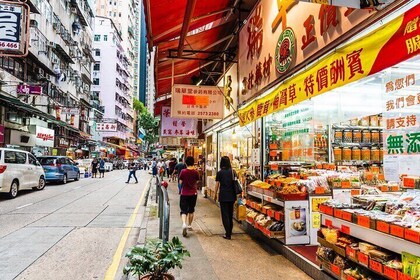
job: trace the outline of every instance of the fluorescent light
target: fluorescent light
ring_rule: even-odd
[[[196,86],[202,85],[200,84],[204,81],[201,79],[197,82]]]

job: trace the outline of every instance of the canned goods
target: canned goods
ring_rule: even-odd
[[[382,146],[379,151],[379,159],[382,163],[383,159],[384,153]]]
[[[362,133],[362,143],[371,143],[371,132],[368,130],[363,130]]]
[[[363,161],[370,161],[371,157],[371,152],[369,148],[365,147],[363,149],[362,147],[361,156],[361,157]]]
[[[372,143],[376,143],[376,144],[380,143],[380,132],[377,130],[372,130],[371,133],[371,141]]]
[[[370,126],[378,126],[379,124],[379,119],[378,115],[372,115],[374,116],[370,116]]]
[[[356,118],[351,120],[350,121],[350,125],[353,126],[357,126],[359,122],[360,121]]]
[[[365,117],[363,117],[360,121],[360,125],[363,126],[369,126],[370,120],[369,116]]]
[[[334,147],[333,151],[334,155],[335,162],[336,161],[342,161],[342,149],[339,147]]]
[[[343,133],[343,142],[346,143],[350,143],[352,142],[353,134],[351,130],[344,130]]]
[[[334,133],[334,142],[337,143],[342,143],[343,141],[343,131],[341,130],[336,130]]]
[[[372,147],[371,152],[371,161],[375,161],[376,162],[380,161],[380,152],[378,148],[376,147]]]
[[[379,132],[379,143],[383,143],[383,132],[381,129]]]
[[[351,161],[352,157],[352,151],[349,147],[345,147],[344,149],[343,147],[342,153],[342,157],[343,161]]]
[[[383,118],[384,117],[380,116],[378,118],[378,123],[379,127],[383,128],[384,124],[383,122]]]
[[[358,147],[354,147],[352,150],[352,160],[359,161],[361,160],[361,149]]]
[[[362,140],[362,134],[360,130],[353,130],[353,134],[352,139],[353,143],[360,143]]]

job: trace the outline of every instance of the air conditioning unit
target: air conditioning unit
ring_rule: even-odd
[[[58,22],[54,22],[56,23],[53,23],[53,28],[54,30],[58,30],[60,28],[60,24]]]
[[[59,60],[57,58],[53,58],[55,59],[52,59],[52,63],[57,64],[59,63]]]
[[[38,27],[38,22],[35,20],[30,20],[30,27]]]
[[[48,47],[55,48],[56,48],[56,43],[55,43],[51,41],[48,42]]]
[[[71,13],[72,13],[76,14],[77,12],[77,8],[76,7],[72,7],[71,9]]]

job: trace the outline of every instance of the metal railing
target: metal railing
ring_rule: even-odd
[[[162,239],[165,244],[169,239],[169,233],[170,211],[170,207],[169,198],[167,190],[162,184],[161,178],[157,175],[156,177],[155,175],[156,187],[156,201],[158,204],[159,229],[159,239]]]

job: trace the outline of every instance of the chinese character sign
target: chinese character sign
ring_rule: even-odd
[[[117,124],[115,123],[96,123],[96,131],[101,132],[113,132],[117,131]]]
[[[171,107],[162,107],[161,130],[161,137],[171,137],[192,138],[196,138],[198,135],[197,128],[197,124],[196,120],[192,119],[180,118],[171,118]],[[223,106],[221,105],[221,106],[223,110]]]
[[[171,114],[172,117],[181,118],[206,119],[222,119],[224,110],[223,108],[224,100],[224,89],[216,86],[201,86],[177,84],[173,86],[171,104],[172,111]]]
[[[22,23],[23,11],[23,7],[15,5],[7,4],[0,4],[0,50],[20,50],[20,32]]]

